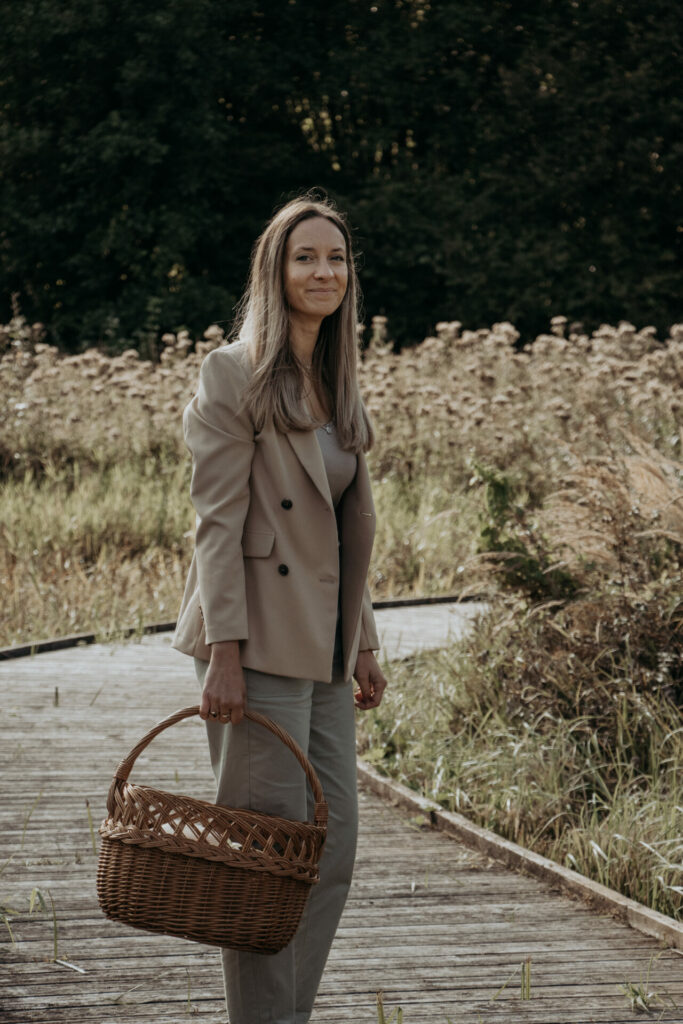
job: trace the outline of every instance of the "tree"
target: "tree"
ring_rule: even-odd
[[[521,9],[510,0],[431,5],[427,0],[342,0],[324,7],[305,0],[249,4],[241,0],[150,0],[146,3],[73,0],[66,8],[55,0],[16,0],[0,58],[0,318],[8,316],[13,292],[30,320],[42,320],[63,347],[141,345],[163,330],[229,320],[244,283],[251,244],[275,207],[292,194],[318,184],[348,210],[362,250],[362,280],[369,314],[384,312],[398,341],[419,340],[436,320],[458,318],[471,328],[510,318],[527,339],[547,327],[548,317],[559,312],[590,325],[625,318],[663,330],[680,312],[677,301],[682,235],[679,173],[683,92],[679,18],[668,0],[654,0],[645,7],[634,0],[532,0]]]

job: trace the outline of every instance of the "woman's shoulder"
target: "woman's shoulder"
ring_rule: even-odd
[[[231,376],[237,372],[248,378],[252,375],[251,363],[246,342],[239,340],[219,347],[210,351],[203,361],[201,369],[202,375],[209,373],[222,375],[226,374]]]
[[[224,428],[234,434],[239,432],[228,425],[239,420],[252,437],[254,432],[250,416],[247,410],[245,398],[251,373],[250,364],[246,345],[240,341],[218,347],[209,352],[203,360],[200,369],[197,393],[188,407],[188,416],[199,409],[207,419],[218,417],[221,421]]]

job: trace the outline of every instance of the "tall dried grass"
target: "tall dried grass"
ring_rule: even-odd
[[[396,356],[386,342],[386,321],[378,317],[361,368],[361,386],[377,425],[379,444],[370,456],[380,523],[371,573],[375,595],[433,594],[481,586],[490,574],[481,552],[487,500],[476,467],[484,465],[506,476],[522,505],[534,510],[536,525],[574,572],[578,556],[612,564],[625,540],[612,534],[609,519],[612,502],[628,503],[632,491],[638,492],[638,528],[647,556],[653,538],[678,533],[683,506],[679,500],[683,365],[683,326],[674,324],[666,343],[657,342],[652,328],[602,327],[590,336],[567,329],[565,318],[555,317],[551,331],[520,352],[516,329],[506,322],[479,331],[462,331],[459,322],[438,324],[435,336]],[[172,593],[190,558],[193,517],[187,494],[188,457],[181,436],[181,410],[195,387],[199,364],[207,352],[224,341],[223,331],[214,325],[196,342],[185,332],[163,336],[160,361],[143,360],[132,350],[111,359],[96,350],[66,357],[44,343],[42,327],[17,318],[0,330],[0,385],[7,407],[0,428],[1,519],[0,575],[9,610],[0,629],[0,643],[43,636],[61,627],[117,629],[144,619],[168,618],[174,603]],[[112,592],[122,595],[111,614],[102,613]]]

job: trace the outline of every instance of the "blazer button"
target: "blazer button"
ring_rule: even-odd
[[[285,576],[289,573],[289,569],[287,565],[285,564],[280,564],[278,567],[278,571],[280,575]]]
[[[293,506],[293,502],[289,499],[286,498],[281,501],[281,505],[283,509],[290,510]]]

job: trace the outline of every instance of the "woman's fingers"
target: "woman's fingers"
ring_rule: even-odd
[[[357,675],[357,680],[359,687],[359,691],[355,696],[355,702],[357,707],[362,710],[368,710],[378,706],[381,702],[383,694],[387,684],[387,681],[378,666],[374,667],[366,673],[361,671]]]
[[[359,688],[355,695],[355,702],[357,707],[364,709],[368,706],[368,702],[372,699],[372,691],[369,672],[366,667],[364,661],[359,658],[356,666],[355,677]]]
[[[221,724],[231,723],[237,725],[243,719],[246,702],[246,690],[241,667],[227,669],[223,666],[216,664],[212,661],[206,674],[199,714],[202,719],[215,721]]]
[[[206,720],[210,716],[211,706],[208,694],[204,688],[201,699],[199,709],[199,714],[201,719]]]
[[[357,707],[362,710],[367,710],[379,706],[387,682],[372,651],[363,651],[358,653],[354,674],[360,690],[355,695],[355,702]]]
[[[237,726],[244,716],[245,702],[242,698],[229,701],[216,699],[205,692],[202,697],[202,701],[200,705],[200,717],[205,720],[209,719],[224,724],[230,722]]]
[[[229,721],[233,725],[238,725],[242,720],[244,716],[244,702],[235,705],[226,712],[221,713],[228,716],[226,717],[219,716],[219,720],[225,722]]]

